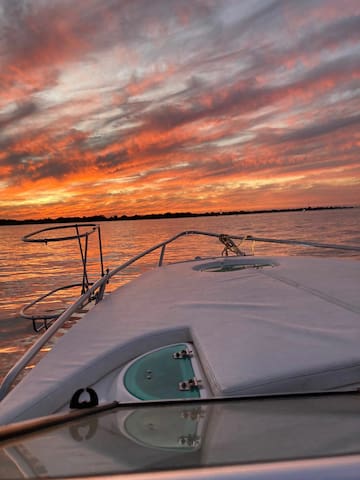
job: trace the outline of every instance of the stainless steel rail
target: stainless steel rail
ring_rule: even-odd
[[[6,396],[16,378],[31,360],[49,340],[75,312],[85,304],[94,299],[96,303],[101,301],[105,292],[106,286],[112,277],[140,259],[155,251],[160,249],[160,253],[158,267],[163,264],[165,254],[166,246],[172,243],[182,237],[192,235],[199,235],[220,238],[222,234],[193,230],[188,230],[179,233],[169,239],[159,243],[133,257],[119,266],[110,271],[108,271],[84,293],[55,320],[53,324],[49,327],[18,361],[6,375],[0,387],[0,400]],[[281,244],[299,246],[303,246],[360,252],[360,246],[329,244],[310,241],[301,241],[290,239],[276,239],[260,237],[256,237],[249,235],[229,235],[230,239]]]
[[[72,240],[77,240],[82,266],[82,282],[78,283],[68,284],[54,289],[34,300],[30,304],[24,305],[20,312],[20,316],[27,319],[31,319],[33,323],[33,329],[37,332],[48,329],[50,323],[61,315],[57,312],[43,312],[27,313],[31,308],[38,305],[45,299],[53,295],[59,291],[76,287],[81,287],[81,294],[85,293],[88,289],[90,285],[87,268],[88,239],[93,233],[97,232],[99,255],[100,275],[103,276],[104,272],[101,235],[100,225],[91,223],[83,223],[81,224],[73,224],[47,227],[28,234],[23,237],[24,242],[42,243],[61,242]],[[58,235],[58,231],[68,230],[69,228],[75,231],[65,236]],[[51,232],[49,236],[44,236],[45,232],[47,234]]]

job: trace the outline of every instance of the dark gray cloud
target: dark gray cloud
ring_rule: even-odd
[[[52,178],[61,179],[65,177],[71,173],[79,172],[80,165],[76,163],[69,162],[65,159],[59,156],[55,155],[39,162],[35,161],[31,161],[27,162],[27,168],[25,167],[23,174],[33,179],[34,181],[47,178]],[[84,164],[83,168],[86,168]]]
[[[324,135],[328,135],[336,132],[340,130],[349,128],[358,127],[358,131],[360,131],[360,114],[352,115],[353,116],[331,119],[320,124],[317,122],[303,128],[288,131],[281,136],[281,140],[286,142],[290,141],[292,142],[297,141],[302,142],[315,137],[320,137]],[[279,141],[279,138],[276,139]]]
[[[79,40],[74,51],[74,58],[79,54],[79,50],[88,53],[107,48],[119,42],[129,45],[142,43],[165,33],[171,34],[171,30],[182,22],[182,15],[186,13],[187,20],[192,21],[196,18],[206,19],[211,17],[213,9],[208,6],[206,2],[195,0],[154,0],[150,2],[146,0],[127,1],[109,0],[105,2],[101,0],[89,0],[77,2],[70,0],[55,0],[48,2],[33,0],[6,0],[3,5],[0,23],[2,32],[0,50],[3,54],[13,58],[21,57],[25,60],[29,53],[31,58],[35,52],[43,52],[45,45],[49,50],[57,44],[60,59],[64,48],[70,54],[67,50],[74,38]]]
[[[31,101],[25,103],[19,104],[15,110],[10,113],[6,113],[0,114],[0,139],[1,137],[1,130],[9,126],[16,124],[21,120],[34,115],[38,111],[38,107],[36,103]]]
[[[99,155],[96,159],[96,164],[101,170],[101,168],[112,169],[113,167],[117,167],[122,164],[128,161],[129,160],[129,156],[127,151],[125,150],[119,150],[119,151],[107,154],[108,155]]]
[[[355,14],[354,16],[341,18],[325,26],[321,26],[310,34],[305,36],[296,44],[298,51],[304,54],[331,48],[339,48],[339,46],[343,46],[350,42],[357,44],[359,40],[360,22],[360,14]]]

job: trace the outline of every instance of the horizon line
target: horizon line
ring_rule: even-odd
[[[8,219],[0,218],[0,225],[8,225],[46,223],[64,223],[75,222],[98,221],[121,221],[132,220],[151,219],[174,218],[199,217],[204,216],[237,215],[272,213],[306,211],[327,210],[357,208],[357,205],[332,205],[330,206],[324,206],[288,208],[271,209],[249,210],[215,211],[198,213],[192,212],[169,212],[163,213],[141,214],[128,215],[124,214],[120,216],[116,215],[107,216],[102,214],[96,215],[90,215],[82,216],[78,215],[72,216],[62,216],[54,218],[49,217],[38,219],[24,219],[20,220],[16,219]]]

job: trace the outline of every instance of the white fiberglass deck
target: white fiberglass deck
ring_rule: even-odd
[[[108,296],[62,338],[46,357],[1,403],[0,423],[6,423],[48,414],[62,407],[77,389],[92,385],[110,371],[153,349],[173,343],[190,341],[194,344],[212,394],[226,395],[312,391],[340,388],[360,381],[360,350],[358,345],[360,316],[359,282],[360,278],[360,262],[347,260],[304,257],[272,257],[259,260],[274,265],[257,268],[235,269],[228,271],[212,271],[214,260],[201,260],[156,268]],[[229,257],[216,260],[227,263],[259,262],[258,257]]]

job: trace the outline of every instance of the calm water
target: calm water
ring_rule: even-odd
[[[339,243],[360,245],[360,208],[353,209],[276,213],[172,219],[105,222],[101,224],[104,264],[111,269],[147,248],[184,230],[194,229],[212,232],[275,238],[288,238],[317,241],[324,243]],[[21,242],[23,236],[46,226],[42,225],[24,225],[20,226],[0,226],[0,378],[36,337],[32,329],[31,321],[19,317],[19,311],[22,305],[28,303],[51,289],[81,280],[81,264],[76,241],[42,244]],[[175,248],[169,246],[165,260],[174,261],[181,257],[192,258],[197,255],[221,255],[222,246],[216,239],[204,237],[191,237],[178,240]],[[309,248],[303,248],[266,244],[256,244],[255,253],[298,254],[354,257],[360,260],[360,254],[330,250],[325,252]],[[119,276],[117,280],[111,284],[110,289],[127,282],[156,263],[159,254],[154,254],[151,258],[147,258]],[[96,236],[90,236],[89,267],[93,281],[98,278],[100,271],[97,261],[97,251]],[[49,308],[58,308],[64,305],[71,291],[63,291],[50,303]],[[243,248],[250,252],[252,248],[246,242]],[[78,295],[78,289],[72,293]]]

